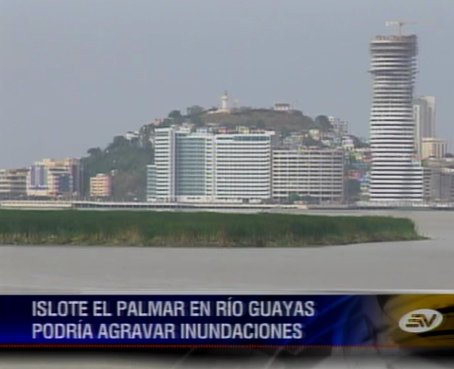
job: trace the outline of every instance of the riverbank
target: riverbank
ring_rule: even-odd
[[[117,245],[174,247],[292,247],[404,240],[414,240],[422,238],[416,232],[414,223],[410,219],[379,216],[328,216],[281,214],[233,214],[205,212],[171,212],[85,211],[66,210],[62,211],[34,211],[0,210],[0,244],[41,245]]]

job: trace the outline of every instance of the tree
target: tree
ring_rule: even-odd
[[[179,124],[183,122],[184,120],[184,118],[179,110],[173,110],[168,114],[168,118],[171,119],[174,124]]]
[[[204,110],[204,108],[198,105],[194,105],[187,108],[187,114],[189,117],[197,115],[199,115],[203,114]]]
[[[94,148],[91,148],[87,150],[88,155],[94,157],[102,155],[103,151],[98,147]]]
[[[322,130],[325,131],[329,131],[333,129],[333,128],[327,116],[325,115],[320,115],[315,118],[315,122],[318,127]]]

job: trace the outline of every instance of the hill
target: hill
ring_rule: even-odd
[[[145,199],[146,176],[146,165],[153,162],[154,151],[150,139],[152,129],[150,125],[144,125],[139,132],[139,136],[135,139],[129,140],[122,136],[114,137],[113,141],[105,149],[97,148],[92,148],[87,151],[88,155],[80,160],[84,170],[84,186],[85,191],[84,196],[89,196],[89,178],[99,173],[111,174],[112,179],[113,199],[120,201],[132,201]]]
[[[89,196],[89,178],[99,173],[106,173],[112,175],[113,199],[120,201],[128,201],[145,200],[146,176],[146,165],[153,163],[154,150],[151,142],[154,132],[154,125],[149,124],[142,126],[135,137],[129,139],[124,136],[116,136],[110,144],[104,149],[98,147],[89,149],[86,156],[81,159],[84,170],[84,179],[85,197]],[[306,131],[313,128],[318,128],[324,131],[328,131],[332,129],[327,117],[322,114],[314,119],[304,115],[301,111],[295,110],[288,112],[281,112],[268,109],[260,109],[242,108],[229,113],[214,113],[198,106],[194,106],[187,109],[187,114],[183,115],[179,110],[172,110],[162,122],[162,126],[178,125],[184,122],[190,122],[200,127],[213,124],[233,128],[237,126],[242,126],[273,130],[285,136],[290,132]]]

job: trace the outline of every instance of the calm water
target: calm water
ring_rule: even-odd
[[[55,291],[75,292],[84,291],[201,291],[283,291],[371,289],[398,290],[417,289],[453,289],[454,271],[454,212],[389,212],[393,215],[410,217],[415,220],[421,234],[428,236],[429,240],[419,241],[361,244],[312,248],[252,249],[189,249],[141,248],[124,247],[10,246],[0,247],[0,287],[4,292]],[[357,216],[363,213],[352,212]]]

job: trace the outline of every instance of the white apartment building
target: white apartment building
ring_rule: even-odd
[[[205,130],[193,132],[187,129],[169,127],[165,128],[157,128],[155,132],[155,164],[148,166],[147,201],[198,201],[202,202],[217,201],[262,201],[271,197],[271,140],[272,132],[232,132],[216,133]]]
[[[261,201],[271,198],[271,138],[274,132],[266,132],[233,133],[217,134],[214,137],[214,160],[215,164],[214,192],[216,200],[241,201]]]
[[[272,157],[272,195],[273,199],[280,201],[288,200],[292,195],[298,195],[302,200],[311,201],[319,203],[342,203],[344,196],[344,154],[341,148],[331,149],[304,147],[293,149],[280,148],[273,150]]]
[[[175,201],[175,128],[160,128],[155,130],[155,145],[154,154],[155,176],[155,188],[153,191],[155,194],[157,199],[161,199],[167,201]]]

